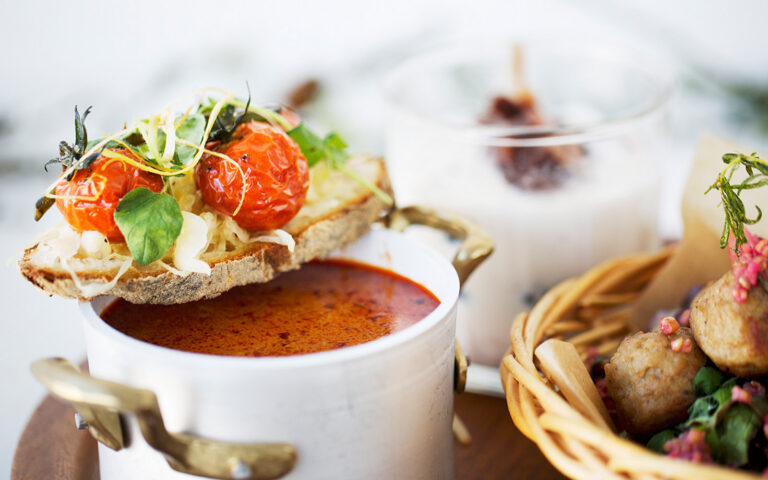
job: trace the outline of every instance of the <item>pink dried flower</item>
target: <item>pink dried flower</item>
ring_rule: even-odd
[[[689,309],[685,309],[680,315],[678,319],[679,325],[685,327],[689,327],[690,325],[690,320],[691,310]]]
[[[736,277],[740,277],[744,275],[746,271],[747,266],[745,262],[741,261],[736,261],[738,262],[734,263],[732,269]]]
[[[658,327],[661,332],[665,335],[671,335],[679,330],[680,326],[677,320],[674,317],[668,316],[661,319]]]
[[[743,303],[746,301],[747,297],[747,291],[744,289],[740,287],[736,286],[737,287],[734,287],[732,292],[733,294],[733,298],[736,303]]]
[[[745,236],[747,240],[747,244],[745,245],[754,246],[758,244],[761,239],[758,235],[754,234],[745,227],[744,230]]]
[[[587,351],[586,365],[589,370],[591,370],[595,364],[596,361],[599,356],[599,352],[596,347],[590,346]]]
[[[756,258],[765,258],[763,257],[752,257],[747,263],[745,273],[739,278],[745,278],[748,282],[749,287],[756,285],[758,276],[764,269],[761,268],[759,263],[756,260]]]
[[[742,388],[752,396],[764,396],[766,393],[766,389],[762,384],[758,382],[753,380],[745,384]]]
[[[747,275],[738,277],[738,283],[742,288],[746,290],[750,289],[752,285],[751,285],[749,279],[748,281],[748,277],[749,273]]]
[[[738,386],[733,386],[731,393],[731,399],[733,402],[749,404],[752,398],[751,394],[747,391]]]
[[[762,255],[758,257],[754,257],[753,261],[759,268],[762,271],[768,268],[768,256],[762,256]]]
[[[609,413],[612,418],[617,419],[617,412],[615,403],[608,393],[607,384],[605,378],[600,378],[595,384],[598,392]]]
[[[745,229],[745,235],[747,239],[747,243],[740,246],[738,256],[732,251],[736,241],[732,235],[729,241],[730,248],[729,253],[733,265],[732,270],[737,284],[733,287],[733,300],[737,303],[744,303],[747,298],[749,290],[758,284],[760,277],[768,274],[768,240],[757,236]]]
[[[760,255],[764,257],[768,257],[768,240],[767,240],[763,238],[759,240],[757,244],[755,245],[754,250]]]
[[[688,338],[677,338],[670,343],[670,347],[672,351],[679,353],[690,353],[693,348],[693,342]]]
[[[702,430],[690,429],[677,437],[666,442],[663,448],[669,457],[683,459],[698,463],[713,463],[710,449],[705,439],[705,434]]]

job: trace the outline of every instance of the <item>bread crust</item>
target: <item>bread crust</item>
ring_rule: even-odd
[[[364,191],[353,200],[340,205],[308,224],[292,229],[286,229],[293,237],[296,243],[293,253],[285,245],[259,242],[209,263],[212,268],[211,274],[190,273],[184,276],[176,275],[164,269],[152,268],[137,269],[135,264],[119,279],[114,287],[101,295],[119,296],[132,303],[167,304],[183,303],[215,297],[234,287],[253,283],[269,281],[280,273],[296,269],[308,261],[325,257],[338,248],[355,240],[367,232],[389,207],[369,191]],[[83,295],[69,274],[62,270],[37,267],[32,258],[36,245],[25,251],[18,265],[22,275],[46,294],[87,301],[93,299]],[[94,282],[107,283],[114,277],[114,271],[90,271],[77,273],[82,282]],[[380,169],[375,184],[384,191],[392,194],[390,182],[382,158],[370,159],[380,163]]]

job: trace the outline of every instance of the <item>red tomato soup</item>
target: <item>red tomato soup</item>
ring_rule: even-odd
[[[433,311],[440,303],[432,293],[408,279],[389,271],[353,262],[335,260],[309,263],[298,270],[282,274],[268,283],[237,287],[213,299],[169,306],[132,304],[119,298],[100,314],[105,322],[125,334],[152,344],[183,351],[232,356],[282,356],[319,352],[368,342],[412,325]]]

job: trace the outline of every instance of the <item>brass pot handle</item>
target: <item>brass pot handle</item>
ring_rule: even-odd
[[[94,438],[117,451],[127,446],[120,420],[120,415],[130,414],[135,416],[143,436],[149,445],[163,454],[173,469],[184,473],[218,479],[238,479],[267,480],[282,477],[293,469],[298,457],[293,445],[278,443],[254,443],[250,444],[222,442],[180,433],[169,433],[165,427],[155,394],[148,390],[135,388],[92,377],[88,374],[80,371],[73,363],[61,358],[52,358],[35,361],[31,366],[32,373],[46,386],[55,397],[71,405],[87,423],[87,427]]]
[[[388,228],[398,231],[402,231],[410,225],[423,225],[437,229],[462,242],[452,261],[462,287],[474,270],[493,252],[494,244],[489,234],[480,227],[458,215],[453,213],[415,206],[410,206],[399,208],[395,208],[385,217],[384,222]],[[457,341],[455,347],[454,380],[454,390],[459,393],[463,392],[466,384],[468,361]]]
[[[457,272],[460,282],[462,286],[474,270],[493,252],[494,244],[489,234],[480,227],[458,215],[450,212],[415,206],[392,209],[385,219],[385,225],[392,230],[401,231],[411,225],[422,225],[435,228],[462,242],[453,259],[452,263]]]

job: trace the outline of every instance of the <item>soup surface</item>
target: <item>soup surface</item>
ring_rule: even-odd
[[[423,287],[390,271],[352,262],[335,260],[309,263],[298,270],[282,274],[268,283],[237,287],[213,299],[169,306],[132,304],[119,298],[100,314],[105,322],[125,334],[152,344],[184,351],[231,356],[283,356],[325,351],[367,342],[408,327],[432,312],[440,303],[434,295]]]

